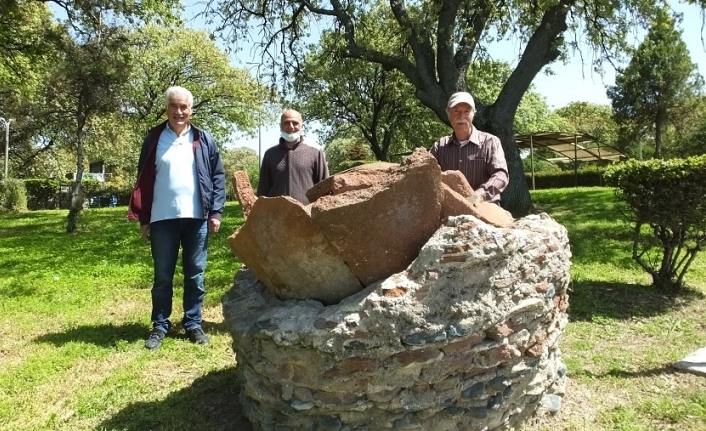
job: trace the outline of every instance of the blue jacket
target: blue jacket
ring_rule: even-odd
[[[193,146],[204,218],[213,218],[220,219],[225,207],[226,196],[225,187],[225,175],[219,150],[212,136],[207,132],[192,125],[194,139]],[[128,216],[129,220],[139,220],[142,225],[150,223],[152,204],[154,192],[156,151],[160,135],[167,125],[167,120],[148,132],[142,146],[138,164],[138,177],[130,199]]]

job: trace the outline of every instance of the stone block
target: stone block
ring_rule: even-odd
[[[376,370],[378,366],[378,361],[373,358],[350,358],[340,362],[332,369],[326,372],[325,375],[331,377],[347,376],[352,373],[361,372],[368,372]]]
[[[401,389],[393,389],[380,391],[366,394],[369,400],[376,402],[380,402],[382,403],[390,401],[398,395]]]
[[[493,340],[501,340],[514,332],[507,322],[489,329],[487,332],[487,337]]]
[[[474,212],[470,214],[489,224],[499,227],[508,227],[513,224],[514,220],[510,213],[499,206],[493,203],[483,201],[479,201],[473,204]]]
[[[357,394],[350,392],[337,392],[317,391],[314,395],[315,399],[326,405],[335,406],[339,407],[354,404],[357,399]]]
[[[228,242],[234,254],[270,289],[281,299],[314,299],[326,304],[334,304],[363,288],[349,268],[339,252],[328,240],[321,229],[312,220],[299,202],[289,197],[281,196],[273,198],[261,198],[257,199],[248,218],[241,228],[228,238]]]
[[[446,345],[441,348],[443,352],[447,355],[453,355],[459,352],[471,350],[469,349],[474,346],[480,342],[485,338],[485,334],[479,334],[481,335],[470,336],[464,339],[457,341],[452,342]]]
[[[430,348],[425,348],[413,350],[406,350],[399,353],[395,355],[400,364],[404,366],[414,363],[423,363],[438,359],[443,354],[438,348],[432,347]]]

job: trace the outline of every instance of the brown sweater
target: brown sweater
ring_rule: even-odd
[[[329,173],[323,151],[307,144],[301,139],[293,149],[288,149],[280,137],[279,145],[268,149],[265,153],[261,164],[259,184],[257,190],[257,196],[274,197],[284,195],[291,196],[305,205],[309,203],[305,192],[317,183],[328,177]]]

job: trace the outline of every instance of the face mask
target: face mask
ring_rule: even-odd
[[[289,142],[293,142],[299,140],[301,133],[297,132],[290,134],[283,131],[282,130],[281,135],[281,136],[285,141]]]

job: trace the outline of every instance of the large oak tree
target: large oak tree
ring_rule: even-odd
[[[408,50],[380,50],[366,39],[367,28],[360,25],[371,8],[370,3],[360,0],[343,1],[281,0],[209,0],[210,16],[220,24],[221,34],[231,39],[234,47],[253,30],[258,34],[264,56],[275,76],[288,77],[307,47],[307,39],[314,21],[338,32],[345,42],[343,55],[377,64],[384,68],[401,72],[414,87],[414,95],[446,123],[445,105],[449,95],[458,90],[470,90],[466,78],[471,61],[485,57],[491,41],[516,38],[520,45],[517,64],[492,104],[478,103],[475,125],[499,136],[503,144],[510,171],[510,183],[503,195],[504,204],[516,217],[532,212],[533,207],[523,172],[519,151],[513,140],[513,121],[520,101],[535,77],[544,67],[562,58],[579,37],[598,49],[595,67],[601,69],[603,59],[612,59],[612,52],[618,52],[626,42],[626,32],[651,12],[653,0],[554,0],[543,2],[476,0],[454,0],[420,1],[392,0],[386,6],[395,21],[386,29],[390,35],[402,37]],[[564,35],[570,28],[576,38],[565,40]]]

